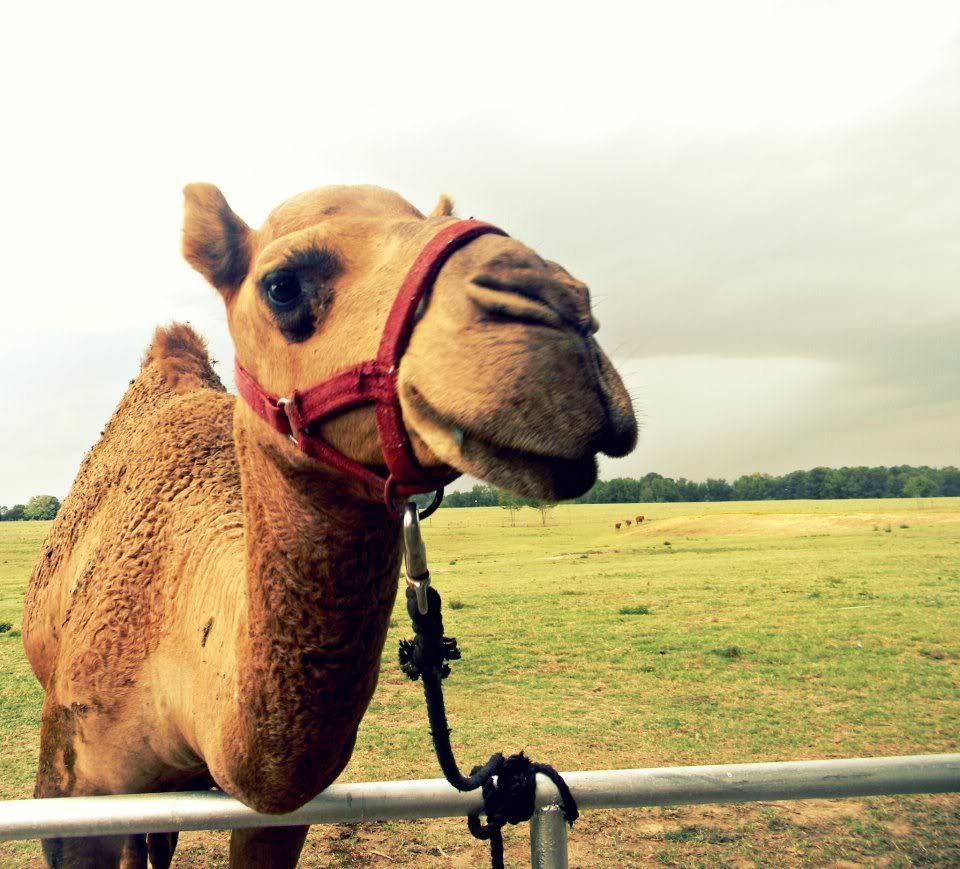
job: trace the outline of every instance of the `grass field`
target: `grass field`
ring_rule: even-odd
[[[425,526],[433,580],[444,596],[447,630],[459,638],[464,657],[447,683],[448,705],[461,767],[482,761],[494,750],[520,750],[567,770],[960,751],[960,499],[562,506],[541,526],[539,513],[523,510],[514,528],[500,509],[440,510]],[[960,865],[960,795],[589,813],[570,835],[571,864],[579,866]],[[0,619],[14,624],[0,639],[0,799],[31,795],[41,694],[23,658],[18,632],[23,591],[46,527],[43,523],[0,524]],[[343,780],[437,777],[419,689],[400,674],[395,661],[396,641],[409,633],[399,606],[383,660],[381,680]],[[305,850],[302,866],[485,866],[489,855],[458,820],[314,828]],[[226,832],[182,835],[176,866],[226,866]],[[0,844],[0,866],[32,865],[39,851],[35,843]],[[507,860],[523,866],[528,858],[526,831],[508,830]],[[649,521],[617,532],[612,524],[640,513]]]

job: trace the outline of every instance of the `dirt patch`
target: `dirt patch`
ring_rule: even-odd
[[[612,555],[619,554],[621,550],[608,549],[606,550],[587,550],[580,552],[567,553],[551,556],[545,556],[540,560],[553,562],[580,559],[586,559],[592,556],[601,555]]]
[[[814,800],[805,800],[793,802],[771,803],[770,806],[776,806],[781,817],[793,824],[808,829],[831,824],[850,818],[866,819],[866,808],[863,803],[848,801]]]
[[[875,526],[897,528],[899,533],[909,533],[897,527],[909,523],[916,527],[956,523],[956,513],[932,512],[920,513],[872,513],[866,512],[838,514],[805,513],[761,514],[708,514],[667,518],[627,529],[627,534],[657,537],[668,535],[675,538],[687,536],[729,536],[744,535],[797,536],[825,533],[860,531],[872,531]]]
[[[891,835],[898,838],[907,837],[913,833],[913,826],[905,820],[900,819],[888,821],[882,823],[883,828]]]

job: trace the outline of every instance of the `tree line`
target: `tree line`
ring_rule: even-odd
[[[56,497],[47,495],[38,495],[30,498],[26,504],[16,504],[12,507],[0,506],[0,521],[43,520],[52,520],[58,513],[60,506],[60,502]]]
[[[640,478],[619,477],[609,480],[598,480],[588,492],[576,499],[573,503],[634,503],[818,499],[960,497],[960,469],[950,466],[940,468],[901,465],[889,467],[843,467],[838,469],[818,467],[808,471],[799,470],[780,476],[758,473],[741,476],[731,483],[721,478],[710,478],[701,482],[649,473]],[[500,506],[511,511],[527,506],[539,510],[544,521],[549,505],[541,501],[512,495],[487,484],[478,484],[468,491],[448,493],[440,506],[450,508]],[[36,495],[25,504],[17,504],[11,507],[0,506],[0,521],[54,519],[60,507],[60,501],[52,495]],[[425,505],[432,499],[430,495],[421,497]]]
[[[837,469],[820,467],[807,471],[799,470],[780,476],[757,473],[741,476],[731,483],[721,478],[709,478],[701,483],[682,478],[675,479],[651,472],[638,479],[621,477],[608,480],[598,480],[588,492],[576,499],[573,503],[635,503],[818,499],[960,497],[960,469],[952,466],[940,468],[901,465],[889,467],[844,467]],[[470,491],[449,493],[442,503],[442,507],[503,506],[502,494],[493,486],[478,483]]]

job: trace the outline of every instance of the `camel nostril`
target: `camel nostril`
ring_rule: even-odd
[[[570,328],[588,339],[600,328],[590,309],[589,296],[584,285],[573,285],[571,281],[559,281],[541,269],[536,271],[526,268],[511,270],[504,274],[483,272],[472,278],[468,294],[487,312],[523,321],[545,321],[550,325]]]
[[[610,413],[609,423],[598,442],[599,451],[610,457],[621,457],[630,453],[636,445],[638,435],[636,422],[633,414],[626,415]]]
[[[467,288],[467,295],[486,316],[511,321],[563,329],[568,324],[565,317],[545,300],[523,288],[503,283],[486,275],[481,275],[474,279]]]
[[[638,435],[638,427],[631,400],[618,374],[593,337],[587,339],[589,355],[593,363],[597,388],[606,413],[607,424],[598,439],[597,446],[600,451],[611,457],[621,457],[632,451],[636,444]]]
[[[589,312],[579,318],[574,327],[579,334],[589,342],[593,339],[593,336],[599,331],[599,323]]]

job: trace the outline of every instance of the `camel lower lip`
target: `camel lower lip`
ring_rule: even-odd
[[[419,390],[411,389],[408,397],[415,405],[416,411],[431,422],[435,426],[448,434],[461,453],[469,449],[471,443],[490,452],[506,453],[519,458],[526,458],[532,461],[559,462],[579,462],[593,458],[593,454],[583,455],[558,455],[554,453],[542,452],[527,449],[479,435],[461,423],[455,422],[436,409],[422,394]]]
[[[534,461],[560,462],[571,461],[546,454],[517,449],[467,432],[459,426],[450,426],[450,433],[459,450],[465,455],[474,450],[481,450],[488,453],[508,454],[516,459]]]
[[[416,389],[410,389],[406,397],[411,403],[411,411],[440,432],[444,432],[458,452],[459,461],[452,457],[447,460],[455,466],[488,480],[498,486],[515,490],[530,488],[526,494],[534,494],[535,490],[522,484],[522,480],[537,480],[536,489],[551,492],[550,500],[561,500],[578,496],[589,489],[596,479],[597,468],[594,453],[571,456],[558,456],[516,447],[510,444],[480,436],[461,423],[456,423],[437,411]],[[537,497],[548,497],[541,492]]]
[[[548,453],[528,450],[480,436],[473,432],[459,425],[447,425],[448,432],[462,454],[466,455],[472,449],[480,449],[488,453],[494,453],[508,455],[516,459],[543,462],[574,463],[592,459],[592,454],[585,456],[560,456]],[[443,418],[425,402],[421,402],[421,408],[427,412],[436,422]]]

